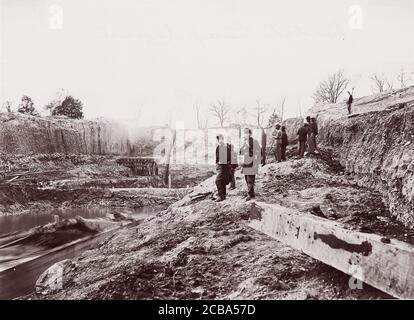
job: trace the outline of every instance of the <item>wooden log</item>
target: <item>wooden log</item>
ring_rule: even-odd
[[[249,214],[249,226],[274,238],[316,259],[356,278],[395,297],[405,299],[414,299],[414,246],[392,239],[386,242],[384,238],[378,235],[359,232],[347,229],[340,223],[307,214],[301,214],[295,210],[277,205],[256,202],[252,204]]]

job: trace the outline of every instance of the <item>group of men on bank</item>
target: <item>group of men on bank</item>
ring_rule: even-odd
[[[300,127],[297,133],[298,137],[298,157],[301,158],[306,154],[318,154],[317,148],[316,137],[318,134],[318,127],[317,123],[316,118],[308,116],[305,123]],[[277,162],[286,161],[286,148],[288,144],[289,144],[285,126],[276,125],[273,134],[275,148],[274,149],[275,158]]]
[[[217,174],[216,179],[217,195],[211,198],[217,202],[220,202],[226,199],[227,189],[227,185],[230,184],[230,190],[235,189],[235,170],[239,165],[238,157],[240,157],[240,164],[247,186],[246,202],[255,198],[255,180],[259,170],[259,164],[263,165],[264,158],[262,155],[262,150],[257,140],[253,139],[251,129],[245,128],[243,131],[243,143],[238,153],[235,152],[233,145],[224,141],[224,136],[220,134],[216,136],[217,141],[216,154],[216,166]],[[317,148],[316,137],[318,134],[318,126],[315,118],[308,116],[305,122],[298,131],[298,157],[301,158],[306,154],[318,154]],[[286,161],[286,148],[289,143],[286,131],[286,127],[278,124],[272,134],[274,141],[274,148],[275,158],[277,162]]]

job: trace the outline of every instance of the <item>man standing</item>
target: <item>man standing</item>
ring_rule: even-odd
[[[281,128],[282,135],[281,144],[281,159],[282,161],[286,161],[286,148],[288,144],[288,137],[286,132],[286,128],[287,127],[283,126]]]
[[[311,131],[310,126],[311,118],[312,117],[308,116],[306,118],[307,129],[308,134],[307,132],[307,138],[306,142],[304,155],[306,156],[309,152],[309,151],[314,149],[312,145],[311,136]]]
[[[281,162],[282,158],[281,157],[281,152],[282,138],[282,134],[281,127],[278,123],[275,127],[275,129],[272,135],[275,140],[275,158],[277,162]]]
[[[233,145],[229,143],[228,146],[230,148],[231,160],[231,164],[229,165],[230,179],[230,190],[234,190],[235,188],[235,171],[238,165],[237,162],[237,154],[234,150],[234,146]]]
[[[348,90],[349,97],[347,102],[348,114],[350,115],[352,112],[351,108],[353,101],[353,96]]]
[[[217,174],[215,184],[216,182],[218,197],[212,200],[216,200],[216,202],[220,202],[226,199],[226,186],[230,180],[230,174],[229,167],[231,160],[230,147],[224,142],[224,138],[222,134],[216,136],[218,144],[216,150],[216,166]]]
[[[299,129],[297,135],[298,133],[299,138],[298,143],[298,154],[299,158],[303,158],[305,152],[307,139],[309,129],[309,125],[308,123],[304,123],[304,125]]]
[[[252,132],[249,128],[245,128],[243,134],[244,141],[239,153],[242,157],[242,172],[245,176],[245,180],[247,184],[248,193],[246,199],[247,202],[255,197],[255,192],[254,190],[256,173],[257,175],[260,161],[261,153],[259,143],[251,136]]]
[[[309,146],[308,152],[311,154],[316,154],[317,152],[316,137],[318,134],[318,126],[316,120],[316,118],[312,117],[310,120],[309,128],[310,134],[308,140],[308,148]]]

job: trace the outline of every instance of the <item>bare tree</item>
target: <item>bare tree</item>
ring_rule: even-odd
[[[337,71],[337,72],[330,75],[327,80],[321,82],[319,86],[313,96],[314,102],[317,103],[325,102],[332,103],[336,103],[341,95],[346,89],[350,82],[347,78],[345,78],[342,70]]]
[[[401,66],[400,72],[397,75],[397,79],[400,85],[400,89],[401,88],[407,87],[409,83],[412,79],[412,74],[414,73],[409,73],[405,70],[404,66]]]
[[[221,127],[223,127],[226,120],[231,109],[230,108],[227,104],[224,99],[219,99],[216,104],[212,104],[210,108],[211,109],[209,109],[213,116],[217,117],[219,121]]]
[[[249,112],[248,112],[246,107],[244,106],[239,108],[235,110],[234,109],[234,113],[236,118],[236,123],[240,124],[238,125],[245,124],[246,124],[247,120],[247,116],[249,115]]]
[[[201,129],[204,129],[208,128],[208,118],[207,118],[203,121],[202,121],[201,125]]]
[[[381,93],[388,90],[392,90],[393,88],[393,83],[386,78],[385,74],[379,74],[375,73],[369,78],[374,82],[374,86],[373,90],[374,92],[379,91],[377,92]]]
[[[4,108],[5,112],[10,112],[8,113],[12,112],[12,102],[9,100],[8,100],[4,102],[1,109],[0,110]]]
[[[203,119],[202,115],[201,108],[198,102],[197,102],[193,104],[193,108],[195,112],[197,123],[197,128],[200,129],[207,128],[208,124],[208,119]]]
[[[256,107],[254,108],[255,112],[255,115],[258,127],[263,127],[264,117],[264,113],[265,113],[267,108],[263,105],[261,103],[259,99],[257,99],[256,102]]]
[[[274,108],[272,112],[269,116],[268,118],[267,127],[272,127],[277,124],[281,124],[283,120],[284,108],[286,100],[286,97],[284,97],[281,101],[279,105]]]
[[[282,122],[284,118],[284,108],[286,100],[286,97],[284,97],[281,102],[280,107],[280,118]]]
[[[194,103],[193,106],[194,110],[196,114],[197,126],[198,129],[201,129],[202,125],[201,117],[200,112],[200,105],[198,103]]]

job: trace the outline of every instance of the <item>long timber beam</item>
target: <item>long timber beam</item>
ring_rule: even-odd
[[[257,202],[251,204],[249,215],[249,226],[314,258],[395,297],[403,299],[414,299],[414,246],[393,239],[385,241],[382,237],[375,234],[363,233],[347,229],[339,223],[318,217],[302,213],[282,206]]]

